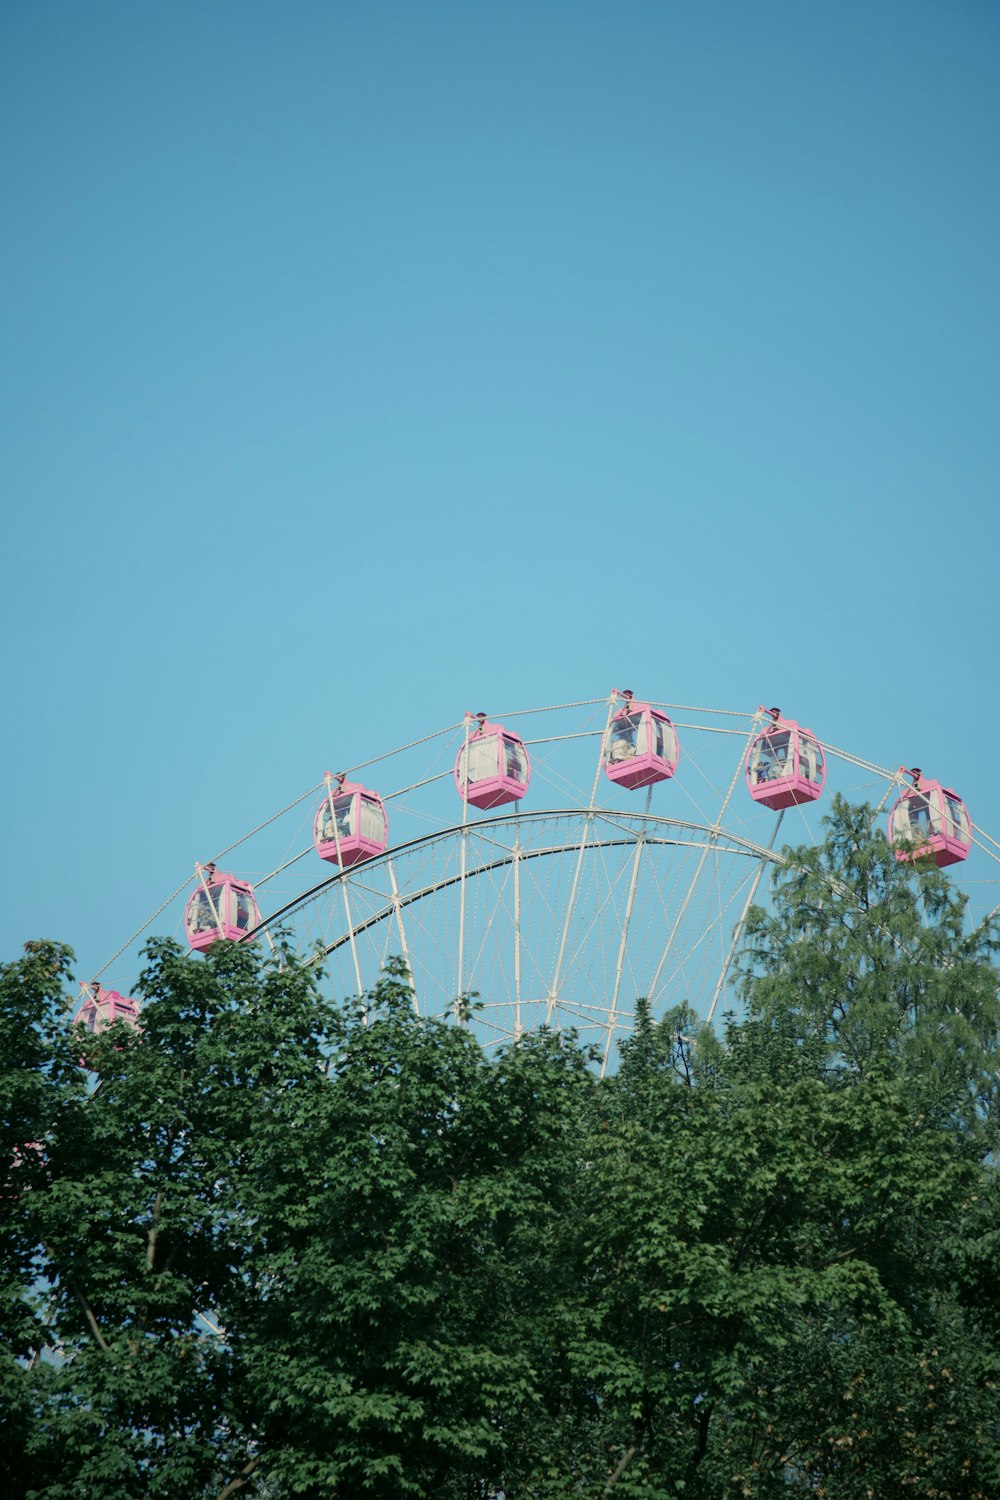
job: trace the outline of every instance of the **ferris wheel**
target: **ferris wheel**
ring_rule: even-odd
[[[819,839],[824,799],[833,789],[876,806],[901,857],[968,864],[987,900],[995,889],[1000,846],[974,826],[958,793],[918,771],[890,771],[833,746],[776,708],[745,712],[662,703],[617,689],[603,699],[488,715],[479,712],[319,782],[194,873],[143,927],[168,912],[195,951],[222,941],[270,941],[279,924],[291,929],[301,961],[322,964],[327,991],[336,996],[364,995],[393,956],[406,962],[421,1015],[466,1015],[486,1047],[498,1046],[539,1025],[574,1030],[609,1064],[616,1040],[630,1030],[638,997],[646,997],[655,1015],[682,1000],[707,1022],[733,1005],[733,963],[750,905],[768,903],[775,875],[786,862],[781,848]],[[121,1015],[122,994],[93,981],[83,989],[87,1024],[100,1024],[104,1006]],[[104,969],[137,953],[140,930]]]

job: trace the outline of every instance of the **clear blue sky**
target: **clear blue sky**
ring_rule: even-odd
[[[37,935],[71,941],[86,978],[192,866],[334,768],[482,708],[598,697],[624,682],[652,698],[750,709],[771,702],[879,764],[918,763],[962,791],[977,822],[1000,838],[997,549],[1000,464],[1000,10],[988,0],[714,0],[367,3],[6,0],[0,10],[3,231],[0,237],[0,436],[4,506],[3,958]]]

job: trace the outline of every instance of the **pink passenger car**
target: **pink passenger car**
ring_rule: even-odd
[[[971,823],[965,804],[953,790],[923,776],[918,767],[909,772],[915,784],[905,789],[889,814],[889,839],[898,861],[916,861],[932,858],[939,868],[965,860],[969,853],[972,841]]]
[[[821,794],[825,783],[826,770],[823,752],[813,732],[790,719],[783,718],[777,708],[768,710],[774,722],[754,740],[747,758],[746,781],[751,796],[754,800],[775,811],[816,800]]]
[[[73,1024],[82,1024],[90,1034],[99,1035],[115,1022],[123,1020],[134,1026],[138,1023],[139,1006],[134,999],[124,997],[117,991],[105,989],[93,981],[89,984],[81,984],[82,1001],[73,1018]]]
[[[603,751],[604,768],[608,777],[617,784],[629,789],[643,788],[673,776],[679,763],[680,747],[676,731],[667,716],[647,703],[634,701],[631,692],[625,692],[626,703],[612,716],[605,739]]]
[[[185,913],[185,929],[189,946],[198,951],[207,950],[219,941],[239,941],[261,921],[251,884],[231,874],[218,871],[211,864],[200,872],[198,885],[188,901]]]
[[[382,853],[388,842],[388,822],[385,806],[378,794],[359,784],[347,781],[343,776],[333,777],[327,772],[327,792],[316,810],[313,823],[313,839],[316,850],[321,858],[346,868]]]
[[[530,762],[526,748],[519,736],[496,723],[489,722],[484,714],[474,715],[478,726],[461,748],[455,761],[454,778],[460,796],[471,805],[481,809],[490,809],[522,798],[527,790],[531,773]]]

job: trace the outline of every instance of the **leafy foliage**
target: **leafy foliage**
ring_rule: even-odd
[[[769,913],[751,913],[742,960],[743,1014],[716,1036],[682,1006],[655,1022],[643,1002],[616,1075],[600,1080],[573,1038],[540,1033],[487,1058],[467,1027],[418,1017],[403,967],[393,964],[364,1001],[329,1004],[316,965],[239,945],[194,959],[166,941],[149,948],[140,1035],[121,1025],[85,1042],[90,1082],[61,999],[71,955],[55,944],[36,944],[0,972],[0,1371],[0,1493],[30,1497],[335,1497],[572,1500],[824,1496],[829,1500],[982,1499],[1000,1494],[998,1192],[995,1168],[997,992],[991,932],[968,933],[961,901],[941,874],[899,864],[862,810],[835,803],[824,845],[792,854]]]

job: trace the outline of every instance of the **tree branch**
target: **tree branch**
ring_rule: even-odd
[[[78,1302],[86,1317],[88,1324],[95,1339],[102,1351],[108,1352],[109,1347],[101,1332],[95,1316],[89,1303],[74,1282],[67,1280],[66,1284]],[[48,1244],[43,1239],[42,1247],[54,1265],[58,1265],[57,1260]]]
[[[158,1190],[156,1196],[154,1207],[153,1221],[148,1231],[147,1240],[147,1252],[146,1261],[148,1270],[152,1271],[155,1260],[156,1244],[160,1220],[162,1201],[162,1190]]]
[[[627,1467],[640,1449],[640,1444],[632,1444],[624,1452],[619,1462],[610,1476],[602,1492],[602,1500],[609,1495],[621,1478]]]
[[[109,1347],[101,1332],[95,1316],[89,1303],[75,1284],[70,1283],[71,1289],[85,1315],[91,1330],[99,1346],[104,1352],[108,1352]]]
[[[235,1478],[230,1481],[220,1493],[216,1500],[226,1500],[246,1484],[248,1480],[260,1463],[260,1457],[255,1457],[246,1463]]]
[[[705,1402],[699,1414],[697,1444],[689,1466],[689,1473],[693,1474],[707,1452],[709,1423],[711,1419],[713,1408],[711,1404]]]

